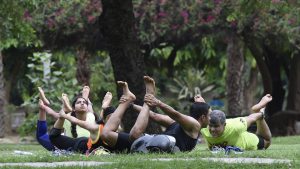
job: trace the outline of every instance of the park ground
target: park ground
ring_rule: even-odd
[[[148,168],[189,168],[193,169],[198,168],[275,168],[300,168],[300,136],[291,136],[287,137],[274,137],[272,144],[267,150],[255,151],[246,151],[241,154],[237,154],[231,153],[227,156],[222,152],[215,154],[208,151],[205,144],[199,144],[193,152],[170,154],[117,154],[94,156],[87,157],[83,155],[55,156],[50,152],[47,151],[37,144],[26,144],[0,143],[0,168],[31,168],[35,167],[42,168],[68,168],[72,169],[83,168],[114,168],[126,168],[124,169],[141,168],[145,169]],[[33,153],[30,155],[22,154],[22,152],[26,152]]]

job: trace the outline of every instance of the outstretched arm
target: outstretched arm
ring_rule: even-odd
[[[190,116],[185,115],[177,111],[170,106],[162,102],[156,98],[152,95],[151,94],[147,94],[145,97],[145,102],[150,106],[154,106],[158,107],[163,111],[171,118],[181,125],[181,126],[188,135],[193,138],[197,138],[199,134],[200,127],[200,123],[192,117]]]
[[[56,119],[60,118],[59,117],[59,114],[56,112],[51,108],[44,104],[45,103],[41,100],[39,100],[39,105],[40,109],[41,109],[47,112],[47,114],[48,114],[55,118]]]
[[[167,127],[171,125],[171,124],[175,122],[173,119],[166,115],[161,114],[153,112],[154,111],[150,111],[149,117],[157,123],[165,127]],[[142,106],[140,106],[135,104],[131,105],[134,107],[132,108],[138,112],[140,112],[142,110]]]
[[[63,112],[59,114],[61,115],[61,117],[65,119],[66,119],[72,123],[76,124],[81,127],[91,132],[97,132],[99,127],[99,125],[95,123],[92,123],[78,119],[77,118],[70,115],[66,114]]]

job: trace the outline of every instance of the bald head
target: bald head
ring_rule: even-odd
[[[225,124],[226,118],[225,113],[219,110],[214,110],[209,114],[210,118],[210,121],[209,119],[210,124],[220,124],[218,123],[222,124]]]

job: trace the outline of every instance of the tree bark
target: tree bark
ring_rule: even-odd
[[[103,0],[102,2],[103,8],[103,12],[101,16],[100,23],[100,29],[104,37],[111,60],[112,65],[114,72],[114,76],[116,81],[125,81],[129,84],[129,89],[135,94],[137,99],[136,103],[141,105],[145,94],[145,90],[143,78],[144,72],[145,67],[143,57],[140,51],[137,37],[135,27],[135,20],[133,12],[133,5],[131,0]],[[125,131],[129,131],[132,127],[135,122],[137,114],[128,111],[123,119]],[[147,132],[153,133],[157,131],[158,127],[150,123]],[[118,97],[121,97],[122,92],[118,87]]]
[[[244,86],[243,103],[243,111],[245,114],[249,114],[251,111],[251,107],[258,101],[256,100],[255,99],[255,95],[257,90],[258,80],[258,68],[256,67],[254,68],[250,68],[250,74],[248,79],[244,79],[245,87]]]
[[[76,60],[77,64],[76,74],[76,78],[79,84],[83,86],[86,85],[90,86],[89,85],[90,79],[90,75],[91,73],[90,68],[88,62],[89,53],[88,52],[85,48],[79,47],[77,50],[77,56]]]
[[[240,38],[236,35],[236,34],[232,33],[228,36],[229,40],[227,48],[227,53],[228,61],[227,70],[226,85],[227,91],[228,111],[228,115],[232,115],[234,116],[241,115],[242,107],[242,96],[243,92],[242,73],[244,65],[244,45]]]
[[[289,80],[289,86],[287,102],[287,110],[294,110],[299,113],[300,113],[300,74],[300,51],[298,51],[297,55],[296,55],[292,58],[291,65]]]
[[[267,111],[269,116],[271,116],[277,113],[278,112],[283,110],[283,103],[285,94],[285,90],[283,88],[283,84],[281,78],[281,71],[282,61],[276,52],[273,51],[273,48],[269,47],[265,47],[264,49],[266,54],[265,55],[265,59],[267,63],[269,72],[270,72],[272,83],[272,90],[270,94],[272,95],[272,102],[269,103],[267,107]]]
[[[2,52],[0,49],[0,138],[3,138],[5,135],[5,116],[4,112],[5,98],[5,91],[4,80],[3,63],[3,59]]]

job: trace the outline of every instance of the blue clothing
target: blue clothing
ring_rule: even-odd
[[[47,122],[45,121],[40,121],[38,120],[37,124],[36,137],[38,142],[46,149],[50,151],[55,150],[55,147],[52,145],[47,132]]]

